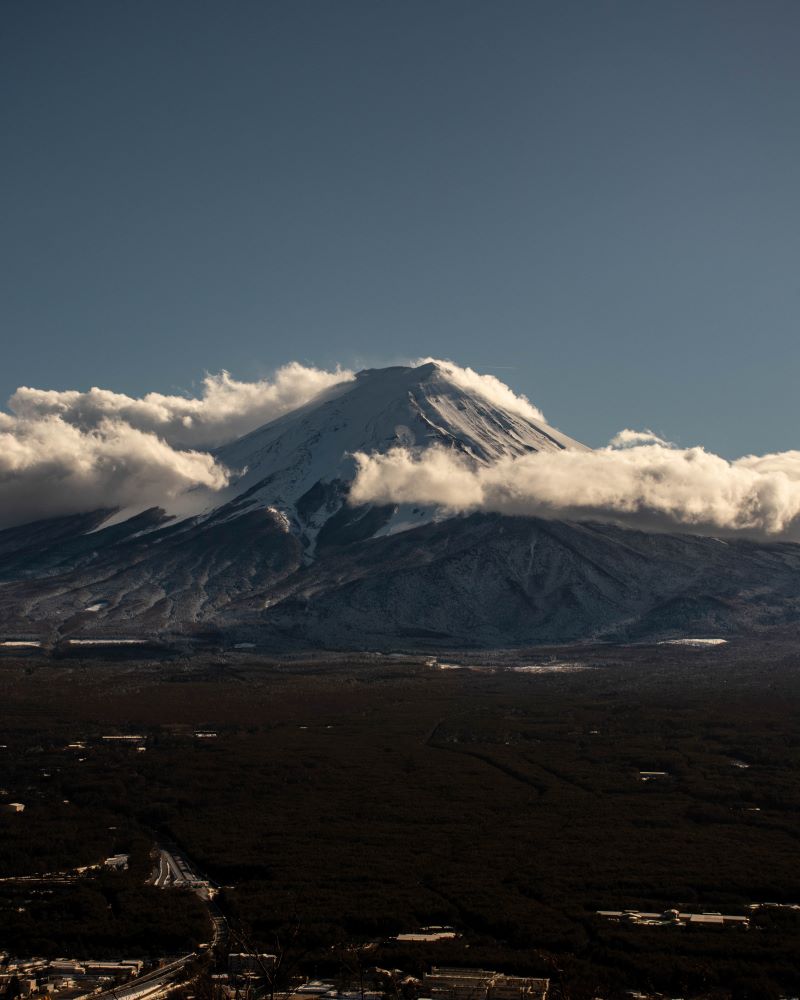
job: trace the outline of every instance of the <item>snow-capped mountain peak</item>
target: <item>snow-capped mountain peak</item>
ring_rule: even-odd
[[[60,642],[75,636],[124,638],[163,635],[276,650],[335,648],[383,650],[510,646],[594,638],[631,639],[726,635],[783,624],[794,630],[800,617],[799,546],[634,531],[610,525],[485,514],[450,517],[430,507],[352,506],[347,501],[356,466],[352,454],[438,446],[457,450],[468,462],[489,465],[505,456],[583,447],[549,426],[534,407],[494,380],[446,363],[427,361],[415,366],[367,370],[221,449],[216,457],[238,473],[225,495],[201,516],[170,517],[157,507],[118,521],[105,509],[0,531],[0,624],[14,641]]]
[[[338,384],[302,407],[217,450],[216,457],[235,473],[224,500],[236,511],[269,505],[285,513],[297,534],[311,542],[325,522],[339,511],[355,473],[354,452],[383,452],[397,446],[418,450],[433,445],[456,449],[475,463],[490,463],[506,456],[584,447],[536,417],[536,409],[495,380],[480,381],[483,377],[435,360],[412,367],[400,366],[359,371],[354,381]],[[385,512],[396,524],[380,526],[383,532],[432,519],[433,511],[418,511],[411,518],[409,512]]]

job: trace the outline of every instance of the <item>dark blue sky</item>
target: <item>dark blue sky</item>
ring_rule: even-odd
[[[0,397],[22,384],[59,388],[107,387],[132,393],[188,387],[207,370],[229,369],[240,378],[257,376],[290,359],[364,366],[431,354],[493,372],[531,397],[557,426],[592,445],[602,443],[623,426],[648,426],[683,444],[702,443],[726,455],[800,447],[800,269],[800,3],[788,2],[452,0],[284,0],[74,0],[6,0],[0,7],[0,89],[2,96],[2,261]]]

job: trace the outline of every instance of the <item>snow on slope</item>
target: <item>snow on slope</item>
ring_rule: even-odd
[[[216,457],[237,474],[224,497],[231,515],[266,504],[285,513],[295,531],[305,538],[310,549],[323,526],[339,512],[356,469],[351,454],[356,451],[383,452],[396,445],[423,448],[435,444],[456,449],[480,464],[490,463],[503,456],[584,447],[544,422],[532,418],[520,407],[503,407],[456,378],[445,363],[427,362],[417,367],[395,367],[361,371],[354,381],[337,385],[302,407],[217,450]],[[434,519],[435,511],[417,508],[388,511],[383,520],[375,516],[361,530],[361,536],[401,530]]]
[[[351,453],[381,451],[394,446],[451,448],[480,465],[506,456],[583,447],[547,425],[536,411],[510,401],[473,373],[466,379],[446,364],[425,363],[416,367],[366,371],[216,452],[219,459],[241,474],[202,516],[173,518],[154,508],[119,523],[104,509],[0,531],[0,633],[6,642],[148,637],[164,632],[286,651],[300,648],[450,649],[590,640],[647,641],[699,636],[728,636],[765,628],[795,628],[800,618],[800,546],[632,531],[612,525],[483,514],[445,519],[428,508],[350,507],[345,499],[356,468]]]

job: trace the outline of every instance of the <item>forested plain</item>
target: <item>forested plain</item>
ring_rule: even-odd
[[[74,869],[121,850],[132,852],[131,871],[32,890],[17,882],[0,882],[0,941],[18,953],[84,954],[150,952],[171,952],[208,938],[205,916],[194,896],[145,886],[152,844],[167,837],[221,887],[219,902],[240,939],[269,950],[290,941],[296,967],[324,973],[342,947],[366,947],[372,964],[418,972],[431,963],[480,965],[551,976],[565,996],[604,995],[635,988],[689,995],[767,996],[800,989],[800,919],[794,910],[760,910],[749,929],[627,926],[600,918],[597,909],[680,910],[747,914],[752,902],[800,903],[800,660],[787,640],[706,649],[586,647],[501,656],[460,656],[456,670],[398,656],[273,662],[248,654],[142,662],[7,657],[0,661],[3,713],[0,801],[24,801],[24,813],[0,812],[0,877]],[[452,924],[461,937],[435,945],[398,945],[391,936],[429,924]],[[141,734],[140,746],[102,740],[102,736]],[[537,665],[542,673],[512,671],[519,664]],[[640,771],[666,772],[644,782]]]

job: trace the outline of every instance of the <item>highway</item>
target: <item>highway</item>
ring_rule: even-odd
[[[102,993],[93,995],[92,1000],[159,1000],[175,988],[176,982],[192,961],[223,945],[227,939],[228,932],[227,921],[213,900],[214,887],[195,870],[187,858],[175,848],[156,845],[158,853],[157,862],[151,883],[162,889],[176,888],[190,888],[205,902],[212,925],[212,939],[205,950],[184,955],[166,965]]]
[[[159,845],[157,866],[153,874],[153,884],[160,888],[179,887],[186,887],[194,889],[205,901],[213,897],[214,891],[209,881],[196,872],[187,858],[174,847],[165,847]]]
[[[166,993],[191,960],[197,957],[197,953],[193,952],[179,958],[168,964],[109,990],[93,995],[94,1000],[137,1000],[144,997],[154,997]]]

